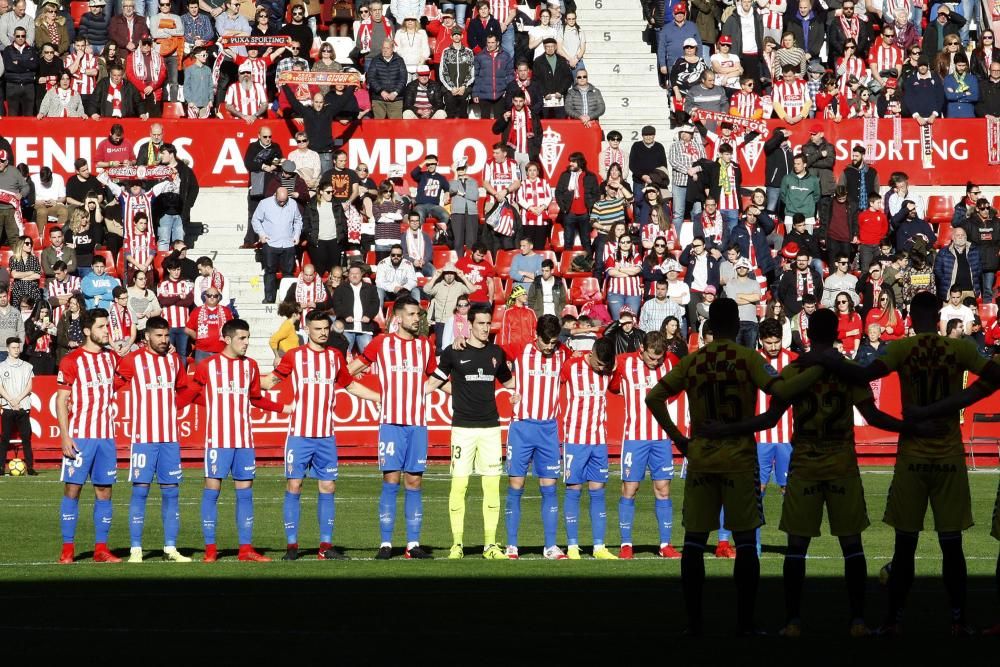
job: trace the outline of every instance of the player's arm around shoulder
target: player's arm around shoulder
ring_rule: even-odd
[[[821,366],[804,367],[795,361],[785,367],[780,375],[771,382],[764,390],[786,404],[792,402],[796,396],[810,389],[827,371]]]

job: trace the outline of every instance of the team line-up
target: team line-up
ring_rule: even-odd
[[[781,331],[761,325],[761,352],[735,344],[740,319],[735,301],[720,298],[711,306],[707,344],[681,361],[666,352],[667,340],[659,332],[648,332],[639,351],[615,356],[612,340],[600,338],[589,351],[572,355],[558,343],[561,324],[553,315],[538,318],[535,340],[512,350],[490,343],[492,312],[486,303],[470,310],[471,336],[436,357],[431,343],[419,335],[420,303],[404,296],[393,307],[399,330],[378,337],[351,363],[328,343],[330,319],[318,312],[306,316],[307,343],[287,353],[271,374],[261,377],[256,362],[246,357],[250,333],[247,322],[234,318],[223,327],[224,351],[200,362],[190,378],[170,345],[167,321],[150,317],[145,330],[145,344],[123,358],[108,349],[108,313],[102,309],[88,310],[82,320],[84,343],[60,362],[57,408],[63,454],[62,563],[72,563],[80,493],[89,476],[95,489],[95,561],[121,562],[106,546],[112,518],[111,495],[117,472],[112,405],[116,391],[128,391],[136,409],[129,464],[131,562],[141,562],[146,500],[153,479],[161,486],[165,560],[190,562],[178,549],[180,460],[176,411],[193,403],[200,405],[206,422],[202,524],[205,563],[217,560],[217,505],[223,479],[234,478],[240,561],[268,561],[252,547],[255,460],[249,406],[291,416],[284,461],[287,484],[283,510],[287,560],[297,560],[302,482],[307,476],[318,479],[319,559],[347,559],[333,544],[337,463],[333,407],[338,387],[380,408],[378,457],[383,483],[378,505],[381,540],[376,559],[391,559],[399,485],[403,485],[407,559],[432,557],[419,543],[423,513],[421,487],[427,459],[426,395],[439,388],[452,395],[450,520],[454,539],[448,558],[464,558],[465,495],[472,474],[482,479],[485,559],[517,559],[521,499],[530,465],[539,482],[545,559],[580,559],[578,523],[584,483],[587,487],[595,559],[631,558],[636,493],[648,469],[653,482],[661,558],[679,558],[690,633],[700,634],[704,557],[709,532],[719,529],[733,536],[739,631],[752,634],[759,565],[759,528],[763,524],[762,489],[776,460],[776,477],[784,492],[780,529],[788,534],[785,575],[788,636],[801,633],[798,609],[809,541],[820,533],[824,506],[844,552],[852,636],[869,634],[864,620],[865,558],[860,535],[869,523],[854,444],[853,407],[875,426],[902,434],[884,520],[897,531],[889,578],[889,612],[880,632],[897,633],[914,572],[914,554],[929,501],[941,546],[955,634],[972,632],[965,619],[966,575],[961,533],[974,524],[957,411],[990,394],[1000,383],[1000,365],[980,357],[973,344],[936,335],[939,304],[933,294],[921,292],[910,307],[915,336],[891,343],[885,356],[862,368],[836,353],[837,320],[821,310],[810,321],[813,351],[799,358],[780,348]],[[605,546],[608,457],[605,417],[607,392],[622,393],[626,410],[619,517],[621,548],[617,557]],[[674,446],[687,457],[683,555],[671,546],[672,504],[669,495]],[[497,543],[503,456],[495,384],[513,390],[507,457],[506,550]],[[876,409],[868,381],[897,371],[905,422]],[[563,513],[568,550],[555,543],[559,513],[555,483],[561,476],[566,486]],[[294,387],[294,401],[281,406],[262,392],[286,380]],[[379,391],[354,379],[370,367],[380,379]],[[965,370],[982,378],[963,391]],[[1000,540],[1000,512],[994,511],[992,535]]]

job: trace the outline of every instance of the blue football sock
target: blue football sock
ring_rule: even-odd
[[[731,540],[731,531],[726,530],[723,526],[724,526],[724,510],[720,510],[719,520],[719,524],[718,537],[719,541],[727,541],[727,542]]]
[[[131,546],[133,548],[141,547],[144,525],[147,500],[149,492],[149,485],[133,485],[129,508],[130,523],[129,527]]]
[[[217,504],[221,490],[204,488],[203,493],[201,507],[201,516],[204,541],[206,545],[214,545],[216,542],[216,530],[218,511]]]
[[[254,520],[253,507],[253,492],[252,488],[247,488],[243,489],[236,489],[236,516],[238,539],[239,546],[248,545],[252,545],[252,536]]]
[[[404,509],[406,520],[406,524],[407,544],[419,542],[422,524],[422,491],[419,489],[414,490],[406,489],[404,499]]]
[[[515,546],[518,544],[518,538],[521,510],[521,502],[524,491],[523,487],[519,489],[508,487],[505,509],[505,521],[507,533],[507,544]]]
[[[379,517],[381,537],[382,543],[391,543],[396,515],[396,501],[399,488],[399,484],[395,483],[383,482],[379,503]]]
[[[556,485],[540,486],[541,498],[541,502],[542,522],[545,547],[555,546],[557,542],[558,508],[558,502]]]
[[[74,542],[78,514],[79,500],[63,496],[61,502],[60,509],[62,541],[66,545]]]
[[[106,544],[107,542],[112,520],[112,501],[96,499],[94,506],[93,515],[95,527],[95,543],[100,544]]]
[[[175,547],[179,531],[179,486],[163,486],[161,489],[161,517],[163,525],[164,539],[164,547]]]
[[[655,499],[654,509],[658,527],[661,544],[670,544],[672,537],[672,529],[673,507],[671,499],[660,499]]]
[[[620,497],[618,510],[619,518],[619,524],[621,544],[632,544],[632,527],[635,509],[635,498],[627,498],[623,496]]]
[[[320,492],[318,496],[318,504],[317,511],[319,526],[320,542],[323,544],[332,544],[335,518],[335,493],[324,493]]]
[[[297,544],[297,531],[300,518],[301,502],[301,495],[286,490],[284,495],[283,510],[283,519],[286,538],[286,544]]]
[[[589,512],[591,521],[593,544],[596,546],[605,544],[606,524],[607,515],[605,489],[589,489],[590,503]]]
[[[566,527],[567,541],[568,545],[578,545],[578,524],[580,509],[581,489],[577,489],[567,488],[564,501],[564,514]]]

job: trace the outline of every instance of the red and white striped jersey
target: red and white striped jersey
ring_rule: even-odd
[[[48,298],[62,296],[81,292],[81,279],[76,276],[68,275],[65,281],[60,282],[55,277],[46,281],[46,290]],[[53,323],[57,325],[67,306],[55,306],[53,309]]]
[[[625,411],[622,441],[645,440],[669,440],[670,436],[659,424],[645,404],[646,395],[674,366],[679,360],[672,354],[668,353],[664,361],[658,368],[650,369],[642,359],[639,351],[618,355],[614,374],[608,389],[613,392],[623,394]],[[687,418],[685,404],[686,394],[682,392],[666,404],[672,419],[682,432],[686,431]]]
[[[75,73],[70,73],[72,90],[82,95],[89,95],[95,91],[97,76],[85,74],[87,70],[95,70],[99,68],[97,59],[88,48],[83,53],[79,55],[67,53],[64,57],[64,64],[67,72],[70,72],[70,65],[79,59],[79,67]]]
[[[806,102],[809,98],[806,82],[800,79],[797,79],[790,83],[783,82],[773,84],[772,95],[772,100],[775,105],[780,103],[786,114],[790,116],[799,115],[802,113]]]
[[[159,283],[157,287],[157,295],[161,297],[165,296],[170,297],[178,297],[183,298],[193,293],[193,285],[190,281],[184,280],[173,281],[168,278]],[[187,306],[179,305],[175,304],[170,306],[164,307],[162,316],[167,320],[171,328],[183,328],[186,324],[189,314],[189,310]]]
[[[347,370],[347,363],[340,351],[334,348],[327,348],[318,352],[304,344],[287,352],[272,373],[282,380],[291,376],[295,394],[294,410],[289,423],[289,436],[313,438],[329,438],[334,436],[334,410],[337,384],[345,388],[353,382],[353,378]]]
[[[241,65],[245,62],[249,64],[251,68],[251,79],[252,83],[262,86],[266,86],[266,76],[269,66],[274,63],[276,59],[272,54],[262,57],[253,58],[246,56],[236,55],[234,59],[234,63],[237,67]]]
[[[627,296],[642,296],[642,277],[641,273],[632,276],[622,277],[616,277],[608,274],[606,292]],[[629,257],[622,255],[619,259],[616,252],[605,261],[606,269],[633,267],[641,267],[641,258],[638,254],[634,253]]]
[[[740,197],[735,178],[735,169],[732,161],[725,166],[721,160],[716,160],[719,162],[720,180],[728,185],[720,186],[718,206],[719,210],[734,210],[739,212],[740,208]]]
[[[553,198],[554,192],[552,188],[543,178],[526,179],[521,185],[516,194],[517,201],[521,209],[522,224],[526,226],[543,226],[547,224],[546,211]],[[540,213],[536,214],[527,209],[532,207],[540,207],[544,210]]]
[[[200,397],[199,403],[204,405],[203,416],[205,420],[205,448],[254,448],[254,443],[250,410],[251,405],[269,411],[280,412],[283,407],[262,395],[258,365],[254,360],[246,357],[231,358],[219,352],[199,363],[188,387],[177,398],[178,407],[184,407]]]
[[[737,153],[739,147],[744,142],[743,138],[731,133],[729,136],[725,137],[709,130],[704,137],[706,158],[710,160],[717,160],[719,156],[718,151],[720,146],[724,143],[728,143]]]
[[[518,348],[509,346],[504,348],[505,354],[514,367],[515,392],[520,395],[520,400],[513,410],[513,418],[544,421],[557,419],[558,406],[560,394],[560,372],[570,354],[560,345],[551,356],[544,356],[532,342]]]
[[[792,409],[789,408],[774,427],[757,433],[757,441],[761,443],[790,443],[792,434]],[[798,355],[794,352],[782,349],[776,358],[769,357],[763,350],[759,351],[763,359],[780,374],[785,367],[796,359]],[[765,413],[770,406],[771,396],[762,391],[758,391],[757,414]]]
[[[118,365],[115,381],[115,391],[127,386],[132,422],[131,444],[178,442],[176,395],[187,387],[187,375],[176,352],[160,355],[155,353],[145,345],[122,358]]]
[[[843,67],[844,71],[840,76],[839,81],[840,91],[846,96],[850,93],[849,81],[850,77],[854,76],[860,81],[865,81],[868,75],[868,67],[864,60],[854,55],[849,58],[840,57],[837,61],[837,72]]]
[[[512,182],[521,178],[519,168],[515,160],[509,159],[499,163],[491,159],[487,161],[484,170],[484,182],[489,183],[494,189],[509,188]]]
[[[511,130],[508,136],[508,143],[516,152],[523,153],[528,153],[529,144],[528,143],[533,133],[531,118],[531,113],[529,107],[525,106],[519,111],[515,108],[510,108],[510,124]]]
[[[227,91],[225,102],[228,106],[235,108],[241,114],[254,116],[260,113],[268,103],[267,93],[263,85],[253,82],[249,88],[245,88],[238,82],[230,85]]]
[[[672,225],[665,231],[661,229],[658,225],[651,223],[647,223],[641,227],[641,238],[644,244],[645,242],[653,243],[656,239],[661,238],[665,240],[668,250],[672,251],[678,248],[679,240],[675,227]]]
[[[491,16],[496,18],[499,23],[503,24],[513,12],[511,0],[488,0],[490,7]]]
[[[119,357],[111,351],[90,352],[79,346],[60,361],[57,381],[59,388],[70,392],[69,421],[70,436],[74,438],[95,439],[114,439],[114,376]]]
[[[366,348],[361,356],[368,365],[373,366],[381,384],[381,423],[411,426],[426,426],[424,385],[426,376],[430,376],[436,368],[435,353],[428,340],[421,338],[406,340],[395,334],[383,334],[376,337]]]
[[[877,45],[870,50],[868,60],[869,64],[875,72],[880,72],[887,69],[894,69],[901,66],[904,59],[904,55],[902,49],[894,44],[890,45],[885,45],[880,38]]]
[[[607,443],[606,426],[607,400],[606,396],[612,376],[598,373],[592,370],[587,361],[588,353],[583,355],[573,357],[562,367],[561,376],[567,397],[566,411],[563,417],[563,438],[565,443],[574,444],[594,445]]]
[[[134,262],[138,264],[143,264],[151,260],[157,251],[156,241],[154,236],[150,231],[140,235],[134,232],[125,241],[123,245],[123,249],[125,256],[129,258]]]
[[[764,29],[778,32],[779,34],[783,32],[783,18],[788,6],[787,0],[770,0],[768,8],[761,10],[761,15]]]
[[[764,117],[763,107],[760,96],[753,92],[745,92],[741,90],[734,94],[730,103],[730,114],[744,118],[752,119]]]

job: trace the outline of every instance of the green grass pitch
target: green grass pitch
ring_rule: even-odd
[[[481,493],[477,478],[470,482],[466,518],[466,559],[456,562],[445,559],[451,540],[447,508],[448,478],[446,465],[432,465],[425,478],[423,543],[435,551],[435,561],[406,561],[400,553],[390,562],[372,561],[378,545],[377,501],[382,477],[372,465],[342,465],[337,490],[335,543],[354,559],[350,562],[317,561],[316,488],[310,480],[304,489],[299,542],[306,555],[297,563],[279,562],[285,546],[281,513],[285,483],[278,468],[260,469],[255,486],[255,545],[277,561],[269,564],[237,563],[232,483],[226,482],[220,502],[218,543],[224,557],[216,564],[162,562],[158,490],[150,492],[144,541],[148,560],[142,564],[98,565],[88,560],[93,538],[91,488],[84,489],[77,540],[80,561],[68,567],[54,564],[59,548],[58,505],[62,489],[54,470],[35,478],[0,479],[0,607],[19,611],[0,620],[0,631],[25,634],[111,632],[136,642],[148,632],[177,632],[179,637],[197,637],[206,630],[200,605],[232,610],[239,617],[212,612],[214,637],[237,638],[249,631],[263,638],[291,630],[305,637],[332,632],[356,639],[378,637],[378,617],[413,604],[420,610],[412,621],[422,637],[453,636],[457,627],[480,627],[529,635],[546,632],[613,638],[622,634],[667,636],[684,628],[678,562],[655,559],[656,533],[650,484],[645,482],[637,503],[634,533],[638,555],[634,561],[604,562],[589,558],[590,531],[587,494],[583,496],[580,532],[585,560],[553,562],[541,559],[540,497],[534,479],[529,479],[522,506],[521,561],[499,562],[482,560]],[[997,487],[997,471],[970,472],[976,526],[965,534],[971,620],[985,626],[1000,620],[994,581],[998,544],[988,533]],[[812,541],[803,614],[806,634],[828,640],[844,636],[847,621],[840,552],[836,539],[825,536]],[[907,633],[945,636],[948,625],[947,604],[939,578],[940,557],[934,533],[923,533],[918,552],[917,580],[907,609]],[[873,626],[881,619],[885,596],[877,581],[879,568],[891,558],[893,533],[880,521],[891,476],[886,469],[865,469],[863,478],[872,526],[864,535],[870,578],[868,617]],[[765,499],[766,516],[758,615],[761,628],[776,630],[783,621],[781,578],[784,535],[777,530],[781,498],[773,485]],[[731,637],[735,623],[732,561],[707,557],[706,614],[708,632]],[[201,477],[197,469],[187,469],[182,487],[180,551],[201,560],[200,520]],[[117,484],[110,546],[118,555],[127,556],[129,484]],[[614,469],[608,489],[608,545],[618,544],[617,505],[620,486]],[[684,481],[675,480],[672,491],[675,510],[674,544],[681,548]],[[591,606],[600,606],[599,623],[581,625],[570,621]],[[394,543],[403,547],[405,526],[400,492]],[[113,619],[85,613],[92,608],[114,609]],[[53,604],[76,611],[70,615],[52,614]],[[502,515],[497,540],[506,541]],[[474,613],[486,603],[490,614]],[[559,543],[566,545],[561,521]]]

